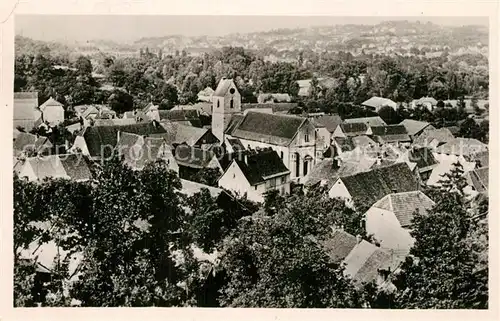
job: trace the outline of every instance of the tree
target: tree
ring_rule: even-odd
[[[461,137],[468,138],[472,138],[477,139],[481,141],[484,141],[486,137],[486,134],[482,128],[477,124],[475,120],[471,118],[468,118],[462,122],[460,126],[459,136]]]
[[[164,83],[159,84],[155,87],[155,91],[153,93],[153,103],[158,104],[160,109],[170,109],[179,103],[178,92],[176,87],[171,84],[163,82]]]
[[[396,299],[398,308],[444,308],[448,309],[469,308],[479,308],[484,309],[488,307],[488,270],[487,265],[478,265],[481,261],[479,254],[470,238],[474,238],[475,227],[467,210],[467,204],[462,203],[463,197],[455,192],[443,192],[433,209],[426,214],[418,213],[414,215],[411,234],[415,239],[415,243],[410,252],[410,258],[402,265],[402,271],[394,282],[399,289]]]
[[[402,120],[399,115],[397,111],[393,108],[389,106],[384,106],[379,110],[378,115],[388,124],[397,124],[401,122]]]
[[[83,56],[79,56],[76,61],[75,66],[77,70],[77,73],[81,76],[85,76],[90,77],[92,72],[92,65],[91,61],[87,58]]]
[[[221,176],[221,173],[219,169],[215,168],[203,168],[192,175],[188,178],[189,180],[202,184],[210,186],[217,187],[217,185],[218,181]]]
[[[125,92],[121,90],[114,90],[112,94],[109,97],[107,102],[112,110],[113,110],[118,113],[122,113],[126,111],[130,111],[133,110],[134,103],[133,101],[133,97]]]

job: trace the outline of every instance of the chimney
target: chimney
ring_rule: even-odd
[[[357,244],[361,243],[362,239],[362,236],[358,234],[357,236],[356,234],[356,240]]]

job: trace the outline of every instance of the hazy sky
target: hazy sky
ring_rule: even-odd
[[[348,17],[302,16],[159,16],[143,15],[139,16],[123,15],[108,16],[100,15],[77,16],[73,15],[16,15],[15,20],[16,35],[18,34],[40,40],[70,41],[82,41],[100,39],[113,40],[121,42],[127,42],[136,40],[142,37],[153,37],[179,34],[188,36],[199,35],[224,35],[230,33],[244,33],[258,31],[265,31],[278,28],[293,28],[323,25],[348,24],[376,24],[385,20],[404,20],[425,22],[430,21],[438,24],[458,26],[471,24],[488,25],[488,17]]]

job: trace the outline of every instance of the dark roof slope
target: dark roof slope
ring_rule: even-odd
[[[135,134],[145,136],[153,134],[157,134],[166,133],[166,130],[162,126],[155,122],[150,122],[146,123],[139,123],[130,125],[114,126],[95,126],[87,127],[83,135],[90,155],[93,157],[109,157],[112,153],[117,144],[118,132],[122,132]],[[104,155],[100,154],[104,151]]]
[[[181,144],[176,147],[174,155],[176,160],[179,165],[187,167],[199,169],[207,167],[212,159],[214,158],[215,154],[211,151],[206,150],[186,145],[187,144]]]
[[[79,154],[69,154],[65,155],[61,155],[60,158],[62,165],[68,176],[75,180],[86,180],[91,179],[91,172],[87,160],[83,155]]]
[[[306,120],[305,118],[293,116],[270,114],[255,112],[249,112],[239,124],[237,124],[232,132],[232,136],[244,139],[261,141],[278,145],[288,145],[291,141],[301,126]]]
[[[355,201],[365,201],[366,205],[370,206],[388,194],[415,191],[419,190],[419,184],[415,176],[406,163],[398,163],[378,168],[369,171],[363,172],[350,176],[340,177],[352,197]]]
[[[232,135],[232,134],[234,131],[239,125],[244,118],[244,116],[243,115],[233,114],[229,122],[228,126],[225,131],[225,134]]]
[[[38,137],[35,135],[30,133],[20,132],[17,136],[13,143],[13,150],[16,152],[22,152],[28,150],[28,149],[34,151],[38,152],[40,149],[52,147],[52,144],[47,137],[42,136]]]
[[[316,118],[314,118],[314,121],[321,125],[323,125],[329,132],[333,132],[337,127],[339,125],[343,122],[339,115],[335,114],[333,115],[323,115]]]
[[[332,262],[338,263],[345,259],[347,256],[356,245],[357,241],[356,237],[344,231],[339,229],[335,229],[331,235],[325,240],[321,242],[324,249],[330,258]]]
[[[470,172],[470,178],[472,182],[472,184],[477,192],[482,193],[488,192],[489,174],[489,168],[487,167],[482,167],[484,168],[479,168],[474,170]]]
[[[277,152],[271,149],[272,150],[265,150],[254,153],[246,152],[246,163],[244,159],[234,159],[251,185],[256,185],[265,181],[267,176],[268,177],[273,175],[289,173],[289,171],[283,163]]]
[[[344,123],[340,125],[343,132],[347,135],[360,135],[364,134],[368,130],[368,126],[364,123]]]
[[[248,109],[272,109],[273,113],[284,113],[289,111],[299,106],[298,105],[297,103],[245,103],[247,104],[242,104],[241,108],[242,112]]]
[[[199,119],[200,115],[199,116],[199,111],[195,109],[184,109],[180,110],[160,110],[158,111],[160,119],[161,120],[165,119],[173,121],[186,121],[195,120]]]
[[[376,126],[371,126],[371,128],[373,135],[377,136],[394,135],[406,135],[408,134],[406,129],[404,125],[403,125],[395,124],[397,125]]]

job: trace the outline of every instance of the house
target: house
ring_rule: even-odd
[[[13,122],[14,128],[20,127],[27,131],[31,131],[34,126],[36,121],[40,119],[42,114],[38,107],[38,92],[14,92],[14,101]]]
[[[130,167],[135,170],[142,170],[147,163],[161,159],[165,161],[169,169],[178,173],[179,169],[178,165],[172,152],[172,148],[165,140],[161,138],[145,137],[141,135],[123,132],[124,133],[119,132],[117,145],[116,148],[118,155],[122,156],[124,162]]]
[[[217,183],[219,186],[235,192],[241,195],[247,195],[248,199],[257,202],[263,202],[265,193],[271,190],[277,190],[281,196],[290,193],[290,172],[284,164],[277,152],[271,149],[266,149],[259,151],[248,151],[244,153],[242,158],[234,158]]]
[[[53,146],[48,137],[22,132],[20,132],[14,140],[13,143],[13,152],[14,156],[20,156],[22,155],[27,156],[42,155],[49,154]]]
[[[70,149],[70,152],[75,153],[82,153],[94,160],[99,160],[106,159],[112,156],[118,141],[118,132],[125,132],[140,135],[162,134],[167,132],[165,128],[155,121],[149,122],[139,123],[130,125],[110,126],[91,126],[87,127],[76,137],[73,145]]]
[[[155,105],[151,102],[147,104],[142,110],[143,113],[148,114],[151,112],[154,112],[159,110],[159,106],[157,105]]]
[[[435,99],[431,97],[422,97],[422,98],[411,101],[410,108],[415,109],[420,106],[427,108],[428,110],[432,112],[436,107],[438,103],[439,102]]]
[[[368,130],[369,126],[364,123],[342,123],[336,128],[332,136],[333,138],[338,137],[344,138],[349,137],[359,136],[363,135],[367,135]]]
[[[139,109],[137,110],[131,111],[127,111],[123,113],[122,119],[133,120],[136,122],[139,122],[148,121],[152,120],[148,114],[143,111]],[[148,113],[151,114],[153,111],[150,110]]]
[[[315,162],[316,152],[316,148],[315,129],[312,123],[306,118],[296,116],[250,112],[246,116],[233,118],[226,131],[225,134],[232,138],[238,138],[246,149],[271,148],[277,152],[285,165],[292,173],[292,178],[298,182],[307,176]]]
[[[485,144],[476,139],[468,138],[455,138],[455,139],[440,146],[435,149],[435,156],[438,161],[450,161],[454,162],[459,161],[469,161],[475,154],[479,153],[488,152],[488,145]]]
[[[414,145],[425,147],[429,147],[433,149],[437,148],[439,146],[449,142],[452,142],[455,138],[449,129],[445,128],[435,129],[429,128],[425,128],[422,132],[414,141]]]
[[[433,130],[435,129],[431,124],[427,122],[414,120],[410,119],[405,119],[399,124],[404,126],[405,127],[408,134],[411,138],[413,140],[414,140],[421,134],[422,134],[425,129]]]
[[[38,107],[42,113],[42,117],[43,121],[47,123],[52,127],[58,125],[64,121],[64,109],[62,104],[51,97]]]
[[[179,167],[179,177],[187,179],[201,170],[205,168],[211,168],[218,169],[222,174],[222,168],[218,160],[217,156],[214,152],[191,146],[185,144],[181,144],[174,148],[174,156],[177,163]]]
[[[177,105],[170,109],[171,111],[182,110],[197,110],[200,115],[210,116],[212,113],[212,100],[211,98],[210,102],[201,102],[189,105]]]
[[[260,93],[257,98],[257,102],[261,104],[264,103],[284,103],[282,102],[288,103],[292,100],[289,94],[285,93]]]
[[[317,147],[319,151],[324,151],[331,143],[333,134],[338,125],[342,123],[340,116],[335,114],[336,115],[321,115],[317,117],[310,117],[310,120],[315,128],[316,134]]]
[[[353,123],[363,123],[369,126],[383,126],[387,125],[383,119],[379,116],[375,116],[371,117],[364,117],[356,118],[344,119],[344,121],[343,122],[348,124]]]
[[[209,129],[183,125],[179,123],[167,121],[160,124],[166,129],[166,133],[154,134],[150,135],[153,137],[160,137],[164,139],[170,145],[182,144],[184,143],[188,145],[204,149],[209,149],[215,144],[219,143],[219,140],[212,133]]]
[[[408,144],[412,141],[406,130],[405,126],[401,125],[387,125],[385,126],[372,126],[368,129],[366,134],[369,136],[372,136],[373,140],[381,144],[402,144],[406,143]]]
[[[407,163],[411,168],[410,164],[415,164],[417,170],[419,174],[420,178],[422,182],[426,182],[429,178],[431,174],[433,169],[438,166],[439,163],[434,156],[432,149],[427,147],[423,147],[419,148],[412,145],[408,150],[401,155],[399,159]]]
[[[226,136],[224,144],[225,152],[227,154],[237,153],[243,151],[245,151],[245,147],[244,146],[239,139],[235,138],[231,138]]]
[[[353,207],[359,204],[370,206],[388,194],[393,193],[414,191],[419,190],[419,183],[417,178],[406,163],[397,163],[390,165],[377,168],[367,171],[348,176],[339,177],[329,191],[330,198],[340,198],[345,200],[347,205]]]
[[[390,282],[389,275],[397,269],[399,262],[393,259],[390,253],[362,239],[361,236],[354,236],[344,231],[340,228],[334,228],[331,234],[324,239],[318,242],[321,246],[334,265],[341,264],[345,267],[344,271],[344,275],[352,279],[356,287],[360,287],[365,283],[375,282],[377,286],[382,287],[385,283]]]
[[[59,154],[61,155],[40,156],[24,158],[20,160],[20,164],[16,165],[17,171],[19,177],[26,177],[31,181],[41,181],[46,178],[62,178],[80,181],[85,181],[91,179],[91,172],[86,158],[81,154]]]
[[[389,99],[375,96],[363,102],[361,105],[370,110],[377,112],[379,112],[380,109],[385,106],[389,106],[395,110],[397,109],[397,103]]]
[[[422,214],[427,213],[435,204],[430,198],[420,191],[410,191],[412,192],[392,193],[387,195],[372,205],[365,215],[364,219],[365,223],[366,233],[374,238],[380,246],[380,248],[385,250],[392,254],[400,260],[404,260],[413,244],[414,240],[410,233],[413,217],[416,211]]]
[[[212,97],[215,92],[211,87],[206,87],[205,89],[200,91],[197,95],[198,99],[198,101],[205,102],[212,102]]]

